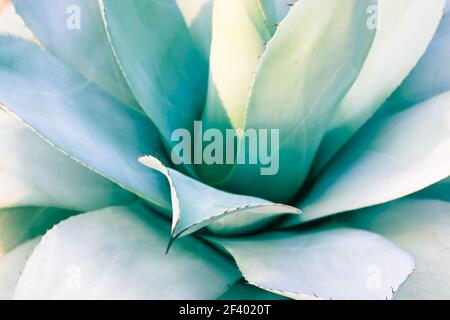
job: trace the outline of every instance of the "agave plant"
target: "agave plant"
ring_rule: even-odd
[[[450,298],[450,188],[450,91],[450,16],[443,0],[239,0],[13,0],[15,9],[28,28],[24,37],[7,34],[0,37],[0,252],[0,299],[139,299],[296,298],[343,299]]]

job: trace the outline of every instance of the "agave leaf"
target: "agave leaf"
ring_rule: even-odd
[[[27,259],[31,254],[37,244],[39,243],[40,239],[38,238],[25,243],[11,252],[2,256],[0,253],[0,300],[10,300],[13,298],[14,290],[18,281],[22,271],[26,263]]]
[[[393,293],[413,270],[414,264],[413,260],[409,255],[387,240],[375,234],[360,230],[331,226],[316,228],[312,231],[291,231],[277,232],[244,238],[230,239],[209,238],[221,246],[232,255],[244,277],[250,284],[284,296],[296,299],[382,299],[391,298]],[[373,272],[381,277],[377,279],[371,278]]]
[[[450,56],[450,14],[446,13],[442,19],[438,29],[432,41],[425,54],[411,73],[389,99],[380,111],[380,116],[399,111],[414,105],[446,91],[450,91],[450,66],[448,57]]]
[[[213,0],[175,0],[191,33],[193,39],[196,45],[200,50],[205,60],[209,60],[212,31],[212,16]]]
[[[149,120],[139,113],[119,102],[82,77],[66,68],[66,66],[49,54],[44,52],[32,43],[8,37],[0,37],[0,100],[4,105],[49,142],[85,166],[149,201],[155,206],[170,210],[170,196],[167,192],[167,183],[159,174],[149,171],[137,162],[137,158],[144,154],[151,154],[164,160],[164,153],[156,130]]]
[[[445,201],[450,202],[450,177],[447,178],[431,186],[412,195],[412,197],[424,199],[432,199],[441,200]]]
[[[287,202],[297,193],[305,178],[334,109],[354,82],[365,60],[373,39],[374,31],[366,27],[367,16],[366,11],[368,6],[376,4],[376,1],[368,0],[361,1],[351,0],[343,2],[336,0],[302,0],[295,4],[270,41],[259,65],[249,100],[245,128],[279,130],[280,141],[277,150],[271,150],[272,155],[279,152],[279,172],[273,175],[260,175],[260,165],[236,165],[224,187],[236,192],[252,194],[279,202]],[[248,152],[241,144],[238,153]]]
[[[372,47],[361,71],[355,83],[335,111],[332,122],[322,142],[315,160],[313,171],[317,173],[336,153],[350,138],[376,111],[401,83],[414,67],[422,56],[435,33],[442,15],[445,0],[432,1],[422,0],[378,0],[379,28],[376,33]]]
[[[390,117],[384,121],[380,121],[364,128],[355,137],[338,155],[324,172],[315,182],[310,191],[299,203],[305,214],[300,217],[296,217],[297,222],[303,222],[338,213],[370,206],[397,199],[422,189],[447,177],[450,171],[450,92],[448,92]]]
[[[164,255],[168,223],[139,203],[128,207],[115,207],[74,217],[59,224],[46,234],[29,259],[20,279],[15,292],[16,299],[173,299],[213,299],[219,296],[241,276],[230,262],[216,251],[197,239],[191,237],[180,240],[177,246],[173,248],[169,256]]]
[[[239,281],[232,285],[227,292],[218,298],[218,300],[288,300],[287,298],[267,291],[245,283],[243,281]]]
[[[104,18],[113,48],[131,88],[140,104],[160,131],[168,148],[172,146],[171,135],[174,130],[180,128],[192,129],[194,120],[200,118],[200,111],[203,106],[206,92],[207,78],[207,64],[193,40],[190,32],[175,0],[160,1],[156,0],[141,1],[137,0],[124,1],[120,0],[107,0],[101,1]]]
[[[231,234],[244,233],[256,230],[273,221],[274,217],[286,214],[297,214],[301,212],[296,208],[281,204],[277,204],[261,199],[253,197],[237,195],[218,190],[182,174],[175,170],[165,167],[160,161],[152,157],[148,156],[139,159],[141,163],[164,174],[168,180],[171,189],[172,211],[172,237],[175,238],[192,233],[208,225],[211,230],[223,234]]]
[[[24,242],[44,234],[50,228],[61,221],[77,213],[76,212],[52,208],[34,207],[21,207],[19,208],[4,209],[0,210],[0,253],[9,252]]]
[[[90,171],[55,149],[40,138],[17,119],[0,109],[0,155],[0,209],[21,206],[32,206],[55,207],[80,211],[96,210],[106,206],[130,203],[135,200],[135,196],[125,191],[106,179]]]
[[[208,96],[206,107],[203,118],[207,127],[212,128],[224,128],[224,123],[228,122],[227,128],[244,128],[244,119],[249,93],[249,88],[254,78],[254,73],[265,48],[264,43],[271,39],[272,35],[259,5],[259,1],[249,0],[216,0],[214,4],[213,19],[213,34],[210,59],[210,68]]]
[[[30,41],[35,41],[34,37],[30,30],[26,27],[24,22],[16,12],[12,4],[7,1],[3,1],[3,3],[0,7],[0,34],[5,35],[12,35],[26,39]]]
[[[401,299],[450,299],[450,203],[437,200],[422,200],[406,198],[394,202],[358,211],[354,213],[340,216],[339,221],[348,225],[373,231],[381,234],[404,248],[414,256],[417,264],[414,272],[401,288],[396,298]]]
[[[265,49],[265,44],[272,36],[272,29],[265,19],[259,0],[216,0],[214,4],[213,17],[213,36],[211,46],[208,95],[202,119],[205,129],[219,129],[225,135],[225,129],[243,129],[250,88],[255,76],[255,72]],[[212,184],[216,184],[227,177],[232,167],[231,165],[205,165],[197,166],[198,171],[204,180]]]
[[[257,0],[260,4],[265,16],[268,25],[272,27],[273,32],[275,32],[277,27],[287,15],[289,11],[289,8],[298,0]]]
[[[78,71],[86,78],[94,82],[127,105],[139,108],[137,103],[126,82],[118,65],[111,49],[103,22],[100,9],[97,1],[87,0],[47,0],[43,1],[25,0],[14,0],[15,7],[28,26],[46,49],[74,69]]]

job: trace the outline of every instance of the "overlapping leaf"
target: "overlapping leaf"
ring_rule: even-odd
[[[77,163],[49,145],[17,119],[0,109],[0,204],[0,209],[22,206],[54,207],[80,211],[96,210],[106,206],[129,203],[133,201],[135,197],[111,182]]]
[[[15,7],[33,33],[49,52],[53,54],[75,70],[79,71],[84,77],[94,82],[127,105],[138,108],[138,104],[131,92],[124,78],[111,49],[103,22],[100,9],[97,1],[87,0],[47,0],[43,1],[25,0],[14,0]]]
[[[197,48],[199,48],[205,60],[209,60],[212,31],[212,11],[214,0],[175,0],[181,12],[190,31]]]
[[[226,293],[219,298],[219,300],[287,300],[287,298],[256,287],[243,282],[244,281],[238,281],[231,287],[229,289]]]
[[[445,0],[434,1],[420,0],[378,0],[378,6],[371,11],[374,16],[373,27],[377,29],[374,41],[360,74],[350,90],[334,113],[333,119],[322,142],[314,163],[313,171],[318,172],[351,137],[375,112],[394,91],[415,66],[425,51],[433,36],[439,24]]]
[[[289,8],[293,6],[298,0],[286,1],[288,0],[258,0],[268,24],[274,32],[277,27],[283,20],[289,12]]]
[[[330,299],[384,299],[391,298],[400,285],[413,270],[414,264],[413,259],[406,253],[390,242],[375,234],[353,229],[328,226],[322,229],[318,228],[311,231],[295,232],[278,232],[238,239],[211,239],[223,247],[232,255],[244,277],[249,283],[272,292],[295,299],[307,299],[311,298]],[[373,282],[371,276],[374,271],[381,277],[378,282]]]
[[[173,208],[172,237],[185,236],[207,225],[211,231],[224,234],[244,233],[258,229],[285,213],[293,214],[287,225],[300,223],[336,213],[386,202],[414,192],[447,177],[450,172],[450,92],[391,116],[389,104],[399,98],[406,101],[395,105],[399,109],[448,89],[445,59],[448,19],[444,17],[435,40],[413,73],[386,104],[389,111],[364,128],[318,178],[309,194],[299,204],[307,213],[303,219],[297,209],[258,198],[221,192],[166,166],[167,161],[159,139],[161,133],[168,149],[172,146],[171,133],[178,128],[189,128],[200,116],[205,97],[211,29],[211,0],[120,1],[104,0],[99,2],[50,0],[43,5],[27,0],[16,0],[22,14],[50,52],[86,77],[70,71],[63,63],[30,43],[11,38],[0,37],[0,102],[30,128],[0,112],[0,130],[8,136],[0,145],[5,155],[0,161],[2,180],[0,191],[0,208],[30,205],[53,206],[75,210],[89,210],[135,198],[115,184],[135,193],[166,214]],[[374,32],[367,24],[377,0],[304,0],[288,5],[277,0],[216,0],[213,28],[209,98],[204,118],[209,127],[227,128],[280,129],[281,145],[270,153],[280,152],[279,172],[272,176],[261,176],[260,166],[213,167],[214,175],[202,171],[202,177],[232,191],[283,201],[291,200],[305,180],[333,114],[334,120],[313,169],[317,172],[343,143],[367,120],[417,62],[436,27],[443,1],[378,1],[385,24],[372,43]],[[115,299],[216,299],[241,277],[228,260],[196,238],[186,237],[165,257],[168,225],[143,203],[125,207],[115,207],[70,218],[48,232],[27,263],[16,290],[16,298]],[[283,231],[243,238],[207,238],[232,254],[245,278],[255,286],[290,298],[390,298],[414,268],[411,257],[387,240],[369,232],[327,225],[313,229]],[[448,187],[446,181],[406,199],[341,218],[344,223],[379,232],[418,256],[418,271],[400,292],[399,298],[446,296],[449,291],[438,287],[447,280],[448,203],[420,198],[446,199]],[[75,212],[23,207],[0,211],[0,250],[11,252],[0,258],[0,298],[11,298],[19,276],[37,240],[16,248],[20,243],[38,235]],[[140,113],[125,106],[137,105],[132,90],[159,131]],[[80,31],[73,19],[81,8]],[[71,55],[91,51],[94,59]],[[156,170],[150,170],[137,162],[138,157],[148,154],[141,162]],[[239,144],[238,155],[246,154],[245,144]],[[6,192],[12,187],[20,192]],[[443,267],[445,271],[428,272]]]
[[[164,253],[167,242],[168,224],[140,204],[131,206],[111,208],[78,216],[62,222],[46,234],[27,262],[15,292],[15,299],[168,299],[215,299],[240,277],[229,261],[199,240],[191,237],[180,240],[167,257]]]
[[[246,0],[218,0],[214,2],[213,33],[210,61],[209,95],[203,118],[208,128],[243,128],[246,109],[249,92],[259,60],[265,49],[265,43],[271,39],[272,33],[266,21],[258,1]],[[229,124],[225,125],[228,119]]]
[[[383,205],[359,211],[339,218],[342,223],[379,233],[404,248],[414,256],[417,265],[414,272],[402,287],[397,296],[398,299],[450,299],[450,203],[438,200],[422,200],[407,198]]]
[[[279,130],[279,147],[269,152],[273,155],[279,153],[279,171],[274,174],[260,175],[261,165],[236,165],[224,187],[236,192],[251,194],[278,201],[287,201],[293,197],[305,179],[317,149],[334,109],[344,96],[358,75],[372,43],[374,31],[366,27],[367,16],[366,11],[368,6],[376,4],[376,0],[354,1],[304,0],[296,3],[280,25],[274,36],[269,42],[257,71],[248,103],[245,128]],[[247,153],[244,143],[237,153]]]
[[[148,156],[140,159],[140,162],[147,166],[164,174],[168,180],[171,190],[172,212],[172,237],[177,237],[189,234],[209,225],[210,230],[223,234],[234,234],[250,232],[258,229],[273,221],[274,218],[286,214],[299,214],[301,210],[285,205],[277,204],[258,198],[247,196],[237,195],[218,190],[184,175],[178,171],[165,167],[161,162],[154,158]]]
[[[255,77],[256,70],[267,43],[271,38],[273,34],[272,28],[267,21],[259,1],[247,0],[216,0],[214,5],[212,30],[213,34],[210,57],[209,82],[207,101],[203,113],[202,121],[205,129],[219,130],[226,137],[226,129],[243,129],[244,125],[250,87]],[[205,181],[214,184],[219,183],[229,175],[232,165],[219,164],[215,165],[205,164],[197,167],[200,174]],[[227,146],[224,146],[222,152],[227,152]]]
[[[61,221],[66,219],[71,216],[76,214],[76,212],[52,208],[34,207],[19,207],[21,208],[4,209],[0,210],[0,253],[5,253],[10,251],[25,242],[38,236],[42,235],[53,226]]]
[[[142,154],[151,154],[163,160],[165,159],[157,131],[147,118],[116,100],[82,77],[66,68],[61,62],[31,43],[8,37],[0,37],[0,100],[8,110],[16,115],[48,141],[77,161],[151,202],[155,206],[170,211],[170,197],[164,177],[148,170],[136,161]]]
[[[201,49],[197,47],[175,0],[160,1],[156,0],[143,1],[135,0],[126,1],[118,0],[105,0],[101,2],[106,25],[115,53],[133,92],[142,107],[162,134],[167,147],[172,146],[171,135],[174,130],[180,128],[192,129],[194,120],[199,118],[206,94],[207,76],[207,63],[201,53]]]

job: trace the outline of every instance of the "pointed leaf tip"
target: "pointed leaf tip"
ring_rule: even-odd
[[[169,184],[172,204],[172,237],[182,237],[192,233],[206,226],[217,232],[230,232],[245,233],[257,229],[273,220],[273,218],[285,214],[300,214],[301,210],[297,208],[286,205],[273,203],[265,200],[253,197],[232,194],[219,190],[213,188],[201,182],[188,177],[173,169],[166,167],[157,159],[151,156],[139,157],[139,162],[144,165],[161,173],[166,177]],[[231,225],[227,227],[228,222]]]

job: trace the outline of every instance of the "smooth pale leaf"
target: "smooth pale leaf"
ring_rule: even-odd
[[[299,204],[305,214],[297,218],[298,222],[303,222],[338,213],[370,206],[397,199],[422,189],[447,177],[450,171],[450,92],[427,101],[365,128],[343,149],[324,172],[315,182],[310,191]]]
[[[269,42],[258,69],[252,89],[248,107],[245,129],[262,129],[279,130],[279,147],[270,151],[272,155],[279,154],[279,171],[272,175],[260,175],[261,165],[236,165],[224,187],[234,192],[252,194],[279,202],[285,202],[291,200],[303,183],[311,165],[315,154],[334,109],[344,96],[355,80],[365,60],[373,39],[374,31],[366,27],[367,12],[367,7],[377,3],[372,0],[351,0],[342,2],[338,0],[303,0],[294,4],[288,15],[279,26],[274,36]],[[241,144],[238,152],[246,154],[249,150]]]
[[[260,59],[266,47],[265,43],[272,37],[272,30],[265,19],[259,0],[215,0],[214,5],[212,31],[213,36],[211,46],[208,95],[202,119],[204,129],[219,129],[224,136],[227,129],[243,129],[249,94]],[[228,176],[232,165],[204,165],[197,166],[200,177],[212,184],[216,184]],[[226,152],[225,145],[222,151]],[[196,148],[200,147],[197,142]]]
[[[446,13],[442,19],[436,34],[433,39],[425,54],[411,73],[402,84],[388,100],[380,111],[382,115],[398,111],[414,105],[446,91],[450,91],[450,65],[448,57],[450,56],[450,14]]]
[[[0,37],[0,100],[8,110],[16,115],[52,144],[85,166],[144,198],[157,207],[170,210],[170,197],[165,179],[158,174],[150,171],[138,163],[137,158],[145,154],[151,154],[164,160],[164,154],[157,131],[147,118],[116,100],[90,82],[70,70],[58,60],[31,43],[8,37]]]
[[[358,211],[354,213],[340,216],[339,221],[348,225],[369,230],[381,234],[402,247],[414,256],[416,263],[415,271],[404,284],[396,296],[399,299],[450,299],[450,203],[437,200],[421,200],[406,198],[397,201],[367,209]]]
[[[219,253],[198,239],[191,237],[180,240],[167,256],[164,252],[167,244],[168,223],[139,203],[129,207],[115,207],[74,217],[59,224],[46,234],[29,259],[18,284],[14,298],[19,299],[205,299],[214,299],[226,291],[227,287],[240,278],[239,272]],[[70,283],[68,277],[80,275],[78,286]]]
[[[0,254],[0,300],[12,300],[15,288],[28,257],[29,257],[37,244],[39,243],[40,239],[32,240],[22,245],[11,252],[5,255]]]
[[[199,118],[206,94],[207,76],[207,64],[196,45],[175,0],[149,0],[145,1],[135,0],[106,0],[101,1],[105,22],[115,53],[133,92],[139,102],[161,133],[168,148],[172,145],[171,137],[173,130],[180,128],[192,129],[194,120]]]
[[[265,20],[258,1],[250,0],[216,0],[214,4],[213,19],[213,35],[211,48],[208,98],[204,113],[203,120],[208,128],[223,128],[225,122],[229,122],[228,128],[243,128],[250,87],[255,77],[255,72],[265,48],[265,44],[272,36],[271,30]]]
[[[212,238],[211,240],[222,246],[232,255],[244,277],[250,284],[287,297],[298,299],[390,299],[393,294],[412,271],[414,267],[413,259],[409,255],[389,241],[375,234],[360,230],[330,226],[323,228],[317,228],[310,231],[286,231],[235,239],[224,239]],[[378,271],[381,277],[376,286],[372,286],[370,275],[372,270]]]
[[[33,33],[49,52],[53,54],[72,68],[78,71],[86,78],[92,81],[126,104],[138,108],[138,104],[130,90],[117,63],[108,40],[100,9],[97,1],[87,0],[47,0],[43,1],[27,0],[14,0],[15,7]]]
[[[258,198],[233,194],[218,190],[182,174],[175,170],[166,167],[159,161],[152,157],[148,156],[140,159],[141,163],[164,174],[168,180],[171,189],[172,211],[172,237],[174,238],[186,235],[194,232],[208,225],[209,229],[214,232],[221,234],[240,234],[257,230],[271,222],[276,218],[284,214],[299,214],[301,211],[296,208],[281,204],[277,204]]]
[[[42,235],[53,226],[63,220],[71,216],[76,214],[76,212],[52,208],[34,207],[20,207],[22,208],[2,209],[0,211],[0,252],[8,252],[26,241]]]
[[[334,113],[333,119],[322,142],[315,160],[313,171],[317,174],[336,153],[351,137],[375,112],[394,91],[415,66],[424,53],[435,33],[441,19],[445,0],[437,0],[433,1],[425,0],[378,0],[378,10],[371,13],[378,15],[378,28],[370,51],[359,76]]]
[[[213,0],[175,0],[191,33],[193,39],[196,45],[200,50],[205,60],[209,60],[212,31],[212,20]]]
[[[55,207],[79,211],[86,211],[95,210],[108,206],[129,203],[135,200],[135,196],[125,191],[106,179],[82,166],[54,148],[43,140],[16,118],[0,109],[0,209],[22,206],[32,206]]]

